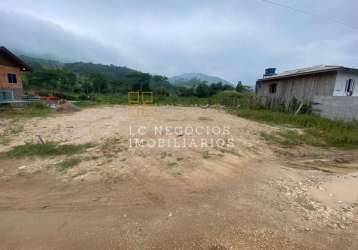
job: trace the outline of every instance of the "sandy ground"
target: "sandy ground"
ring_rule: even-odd
[[[91,143],[95,145],[81,154],[69,157],[61,156],[46,158],[0,160],[0,249],[358,249],[358,152],[306,147],[287,148],[264,141],[259,134],[263,131],[267,133],[279,129],[247,120],[214,109],[174,107],[137,107],[116,106],[87,109],[79,112],[23,121],[1,120],[0,132],[1,136],[0,153],[16,145],[38,141],[38,134],[46,141],[80,144]],[[75,156],[82,161],[72,168],[61,172],[56,169],[56,164]],[[185,128],[200,128],[200,134],[180,130]],[[169,128],[166,133],[158,133],[159,128]],[[176,141],[176,146],[164,143]],[[133,144],[136,138],[142,140]],[[160,139],[165,145],[160,146]]]

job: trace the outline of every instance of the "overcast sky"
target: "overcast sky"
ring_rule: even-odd
[[[273,0],[278,3],[284,4],[320,15],[321,17],[310,16],[259,0],[209,0],[195,1],[145,0],[139,1],[101,0],[63,0],[59,1],[41,0],[0,0],[0,45],[35,56],[48,57],[68,61],[75,61],[79,60],[128,66],[142,71],[170,76],[190,72],[199,72],[218,76],[233,82],[240,80],[253,85],[257,78],[261,77],[265,67],[277,67],[279,71],[320,64],[337,64],[358,68],[358,30],[330,21],[329,17],[354,26],[358,26],[357,16],[358,0]]]

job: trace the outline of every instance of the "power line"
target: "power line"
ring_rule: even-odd
[[[347,23],[337,19],[318,14],[308,11],[294,7],[284,4],[275,2],[270,0],[260,0],[263,2],[274,5],[294,11],[307,15],[314,16],[314,17],[323,19],[327,20],[331,22],[337,23],[343,25],[352,29],[358,30],[358,27],[356,26],[351,25]]]

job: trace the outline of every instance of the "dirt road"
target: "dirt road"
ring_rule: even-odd
[[[8,132],[14,122],[4,120],[0,130],[7,143],[0,144],[0,151],[6,151],[14,146],[38,140],[37,134],[47,141],[76,144],[91,143],[95,145],[77,157],[81,163],[65,171],[58,171],[55,166],[70,157],[60,156],[45,158],[0,160],[0,249],[358,249],[358,198],[356,194],[358,179],[358,152],[304,147],[287,148],[267,142],[259,136],[262,131],[268,133],[279,128],[253,122],[228,114],[221,110],[181,107],[137,107],[115,106],[87,109],[80,112],[15,122],[22,128],[13,133]],[[159,133],[161,128],[169,128],[169,133]],[[199,133],[191,133],[190,128],[200,128]],[[177,147],[169,142],[178,141]],[[217,134],[213,127],[221,128]]]

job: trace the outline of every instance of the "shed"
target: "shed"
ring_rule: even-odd
[[[286,71],[279,74],[264,75],[263,78],[257,80],[256,85],[256,95],[259,97],[267,100],[272,99],[278,99],[287,104],[294,98],[304,103],[308,103],[312,101],[315,96],[343,96],[347,97],[354,96],[358,96],[358,91],[355,87],[358,81],[358,69],[334,65],[319,65],[311,67]]]

